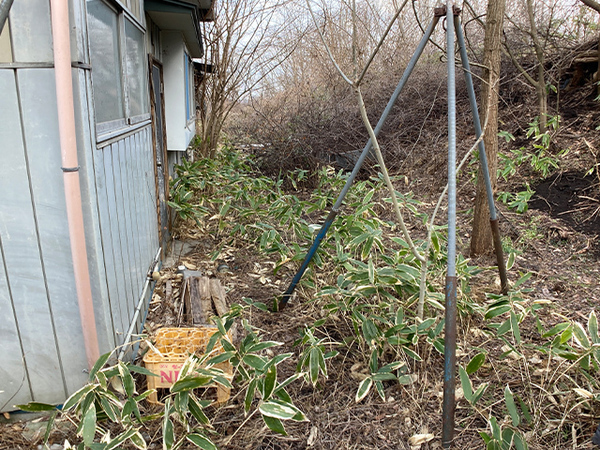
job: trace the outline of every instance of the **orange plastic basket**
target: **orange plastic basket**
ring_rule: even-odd
[[[218,331],[217,327],[211,326],[204,326],[193,328],[162,328],[157,331],[154,344],[155,350],[151,347],[143,359],[145,367],[157,376],[147,376],[148,389],[169,388],[177,381],[183,363],[187,360],[190,354],[204,355],[208,341],[213,334]],[[216,383],[207,387],[215,387],[217,391],[217,403],[224,403],[230,398],[230,389]],[[232,372],[229,361],[215,365],[227,374]],[[209,354],[213,356],[223,352],[222,347],[218,342]],[[152,403],[159,403],[156,392],[147,398]]]

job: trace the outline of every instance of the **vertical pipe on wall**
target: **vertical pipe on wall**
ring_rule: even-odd
[[[456,341],[456,203],[456,108],[455,75],[454,11],[452,1],[447,0],[446,9],[448,85],[448,253],[447,257],[448,263],[445,292],[445,332],[444,375],[443,420],[442,443],[444,448],[450,448],[454,435],[455,389]]]
[[[77,152],[75,120],[71,66],[70,34],[68,0],[51,0],[51,15],[58,119],[63,177],[65,188],[66,208],[75,281],[81,322],[88,365],[90,369],[99,357],[99,349],[88,264],[85,237]]]

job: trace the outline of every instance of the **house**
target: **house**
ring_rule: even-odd
[[[0,0],[0,13],[11,2],[9,16],[0,33],[0,269],[0,411],[14,410],[14,405],[34,401],[59,404],[87,382],[87,372],[97,355],[117,349],[142,331],[144,317],[151,294],[150,271],[158,265],[160,255],[169,238],[168,181],[174,164],[181,161],[195,132],[195,119],[193,58],[203,57],[201,21],[211,20],[213,0],[15,0]],[[132,355],[131,346],[124,346],[124,357]]]

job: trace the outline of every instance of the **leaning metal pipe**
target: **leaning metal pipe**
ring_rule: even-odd
[[[343,203],[344,199],[361,167],[372,147],[372,140],[369,139],[362,152],[327,218],[319,231],[299,269],[295,275],[286,291],[283,293],[280,299],[275,299],[274,310],[280,310],[287,304],[312,259],[320,245],[328,230],[334,221]],[[438,17],[434,17],[427,29],[406,68],[401,79],[386,106],[374,130],[375,136],[378,136],[386,120],[423,51],[439,19]]]
[[[501,292],[506,295],[509,286],[501,242],[499,229],[493,193],[487,160],[485,145],[482,138],[478,145],[480,165],[485,184],[490,216],[490,223],[501,282]],[[472,114],[477,139],[483,134],[479,115],[474,87],[465,43],[459,18],[457,15],[454,20],[455,30],[459,46],[462,63]]]
[[[61,150],[62,168],[65,188],[66,208],[74,274],[80,317],[88,365],[90,370],[99,356],[99,348],[88,264],[78,163],[71,64],[70,33],[68,2],[64,0],[51,0],[51,16],[57,104],[57,112]]]
[[[13,0],[1,0],[0,3],[0,34],[1,34],[4,26],[8,17],[10,9],[13,3]]]
[[[455,54],[453,9],[452,0],[447,0],[446,8],[447,42],[448,100],[448,246],[447,255],[448,263],[445,293],[445,333],[443,419],[442,444],[444,448],[450,448],[454,435],[455,396],[456,337],[456,285],[457,281],[456,274],[456,103],[455,80]]]
[[[143,306],[147,291],[152,280],[152,275],[159,263],[160,255],[162,251],[162,247],[159,247],[152,264],[149,269],[137,306],[132,319],[119,353],[118,358],[119,361],[122,360],[126,352],[126,348],[130,341],[134,331],[136,322],[140,314],[142,306]]]

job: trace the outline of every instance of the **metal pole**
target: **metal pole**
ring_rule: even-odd
[[[319,247],[322,240],[338,214],[344,199],[364,161],[372,147],[372,141],[369,139],[333,207],[317,235],[298,271],[295,275],[288,288],[282,295],[280,299],[275,299],[274,310],[280,310],[287,304],[314,255]],[[434,17],[422,38],[407,66],[400,81],[399,82],[374,130],[375,136],[377,136],[382,128],[390,112],[423,51],[435,27],[439,20],[439,17]]]
[[[443,420],[442,443],[444,448],[450,448],[454,435],[455,390],[456,342],[456,285],[457,281],[456,274],[456,107],[455,74],[454,12],[451,0],[447,0],[446,8],[447,42],[448,99],[448,253],[447,258],[448,262],[445,293],[445,328]]]
[[[506,294],[508,290],[508,281],[502,248],[498,223],[493,193],[484,142],[481,140],[478,145],[480,165],[485,183],[490,216],[490,221],[494,243],[494,245],[501,282],[501,289],[502,293]],[[471,71],[459,17],[455,16],[454,21],[456,34],[460,51],[461,58],[473,119],[476,135],[478,139],[483,133],[481,125]]]

